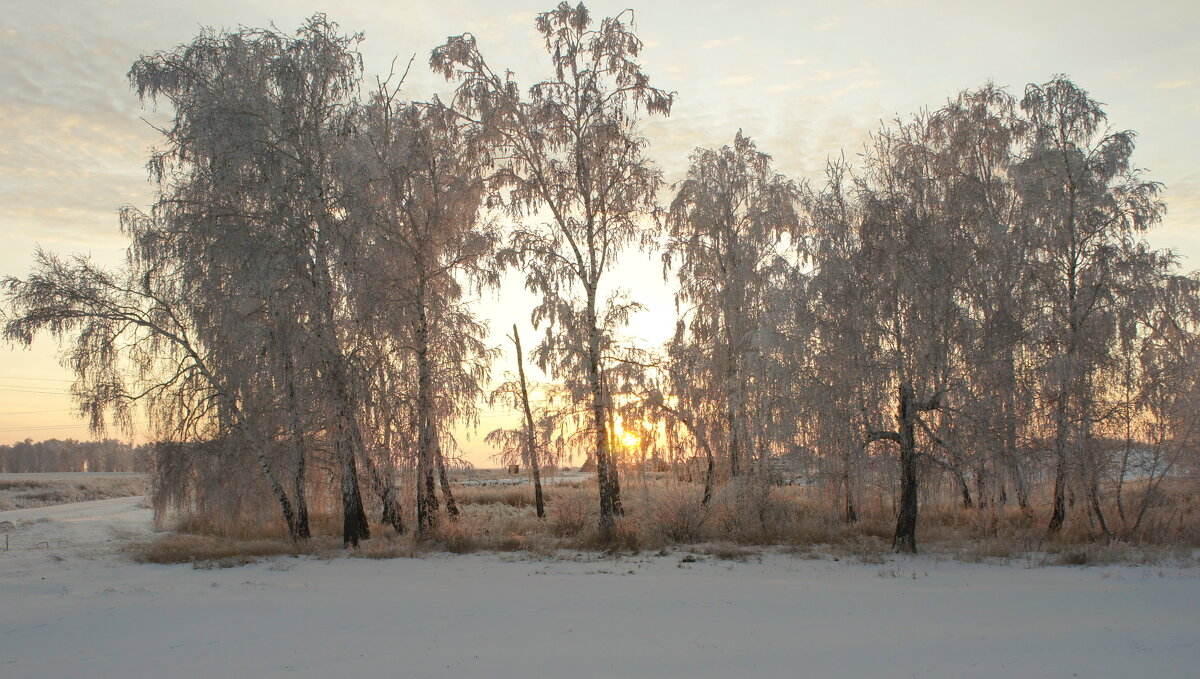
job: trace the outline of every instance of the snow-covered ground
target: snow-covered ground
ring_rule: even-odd
[[[454,483],[465,486],[511,486],[532,485],[532,480],[527,469],[517,474],[509,474],[506,470],[496,469],[469,469],[454,472]],[[595,472],[571,471],[562,470],[543,475],[541,479],[542,485],[550,485],[576,483],[589,481],[595,477]]]
[[[123,540],[150,533],[150,514],[139,497],[6,512],[0,518],[19,524],[8,552],[0,552],[0,677],[374,677],[859,677],[1200,677],[1200,569],[1144,567],[1036,568],[897,558],[882,566],[772,555],[745,564],[714,559],[686,562],[683,554],[551,561],[512,555],[439,556],[383,561],[352,559],[280,559],[249,566],[212,570],[130,563],[116,551]]]

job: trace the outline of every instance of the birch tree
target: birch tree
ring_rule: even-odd
[[[544,500],[541,479],[541,466],[547,457],[539,452],[544,437],[539,435],[539,426],[534,417],[534,409],[530,397],[530,388],[526,378],[524,355],[517,325],[515,323],[509,340],[513,342],[517,367],[517,379],[504,382],[489,395],[489,405],[502,401],[521,413],[521,426],[516,429],[498,428],[488,433],[486,441],[501,448],[504,461],[509,464],[524,463],[530,472],[534,490],[536,515],[539,519],[545,516]]]
[[[142,101],[165,100],[173,108],[174,120],[163,132],[163,146],[153,154],[150,166],[160,199],[143,223],[141,255],[179,261],[197,298],[217,300],[215,323],[202,328],[223,331],[233,314],[277,301],[271,297],[284,294],[290,302],[267,312],[268,319],[305,328],[304,352],[323,378],[320,394],[328,405],[330,440],[340,471],[344,543],[354,545],[370,535],[359,489],[357,465],[364,446],[347,343],[354,329],[342,315],[345,273],[360,257],[355,225],[347,220],[335,167],[338,145],[351,128],[351,101],[361,77],[361,59],[355,50],[361,36],[344,36],[322,15],[315,15],[292,37],[273,30],[249,29],[219,33],[206,29],[193,43],[141,58],[130,71],[130,80]],[[241,329],[234,331],[244,341],[255,337]],[[282,349],[298,352],[302,347],[291,343]]]
[[[1034,264],[1039,297],[1046,311],[1039,318],[1044,377],[1042,391],[1051,423],[1054,484],[1049,531],[1059,531],[1066,518],[1067,473],[1072,449],[1079,451],[1088,444],[1088,424],[1097,416],[1096,401],[1088,396],[1097,369],[1107,358],[1115,328],[1113,310],[1120,303],[1118,283],[1122,241],[1136,236],[1159,221],[1163,208],[1159,184],[1145,179],[1131,163],[1135,134],[1129,131],[1113,132],[1106,127],[1106,116],[1100,103],[1062,76],[1042,85],[1029,85],[1020,106],[1032,125],[1030,142],[1020,169],[1025,216],[1036,229]]]
[[[252,455],[278,505],[292,539],[305,538],[307,527],[300,523],[294,499],[287,494],[277,461],[271,460],[262,432],[245,409],[237,388],[219,370],[219,355],[229,347],[207,345],[199,336],[185,291],[167,271],[131,267],[114,272],[105,271],[82,257],[67,261],[39,249],[30,275],[23,279],[9,277],[4,280],[7,316],[4,333],[7,340],[27,347],[39,333],[47,333],[64,343],[64,361],[77,377],[71,393],[93,431],[101,432],[109,422],[131,429],[137,407],[144,407],[151,426],[161,440],[204,440],[219,437],[224,429],[236,431],[238,447]]]
[[[450,108],[479,128],[494,145],[499,170],[492,178],[506,189],[511,214],[528,218],[512,231],[504,261],[525,267],[527,286],[544,297],[533,316],[534,324],[550,326],[543,344],[547,369],[564,379],[577,398],[590,404],[590,423],[599,484],[601,534],[610,535],[621,509],[618,471],[609,446],[609,410],[604,393],[605,319],[621,320],[620,297],[605,302],[603,282],[621,250],[630,245],[648,245],[652,233],[644,223],[653,211],[661,177],[644,154],[645,140],[637,134],[638,113],[668,114],[673,96],[651,86],[636,59],[643,45],[630,28],[631,13],[604,19],[596,27],[583,4],[573,7],[565,3],[538,15],[535,23],[552,61],[553,76],[532,86],[525,97],[511,73],[496,71],[487,63],[470,33],[454,37],[431,53],[432,69],[459,83]]]
[[[422,535],[435,525],[438,508],[434,480],[437,476],[451,518],[458,514],[446,471],[442,442],[456,420],[472,417],[489,372],[491,356],[484,345],[485,328],[466,304],[464,293],[499,283],[492,264],[498,235],[490,222],[479,217],[485,194],[483,172],[488,157],[474,130],[441,105],[404,102],[398,99],[398,87],[382,83],[363,113],[363,127],[354,163],[364,163],[358,178],[360,196],[349,212],[372,226],[370,263],[360,286],[371,307],[383,306],[392,326],[377,325],[377,330],[397,336],[396,346],[416,368],[415,402],[418,440],[417,525]]]
[[[665,268],[674,266],[678,283],[677,304],[685,307],[685,321],[679,325],[680,337],[671,345],[678,351],[694,352],[703,358],[688,371],[689,378],[679,397],[693,409],[713,412],[708,431],[720,433],[719,446],[727,451],[730,475],[736,476],[745,471],[752,457],[753,438],[768,421],[752,409],[752,363],[762,364],[765,347],[761,346],[762,335],[772,323],[767,318],[765,293],[771,268],[779,268],[782,259],[780,239],[798,236],[797,187],[792,181],[772,170],[769,155],[758,151],[753,142],[739,131],[732,145],[717,150],[696,149],[686,178],[678,186],[667,221],[668,242],[663,257]]]

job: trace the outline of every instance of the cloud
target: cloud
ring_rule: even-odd
[[[728,46],[742,41],[743,37],[741,35],[737,35],[726,38],[722,38],[710,40],[703,44],[700,49],[708,50]]]
[[[1178,89],[1190,86],[1194,84],[1194,81],[1190,80],[1176,80],[1172,81],[1157,82],[1154,87],[1161,90],[1171,90]]]
[[[725,78],[717,83],[720,86],[734,87],[748,85],[760,80],[760,76],[756,75],[743,75],[739,76],[732,76]]]
[[[820,97],[823,101],[830,101],[852,91],[870,88],[882,84],[878,70],[873,66],[868,64],[862,66],[839,69],[818,69],[799,79],[769,86],[765,90],[773,92],[785,92],[809,89],[816,90],[822,86],[835,88],[822,91],[814,91],[812,96]]]
[[[830,32],[835,30],[841,26],[841,20],[837,17],[832,17],[817,25],[815,28],[818,32]]]

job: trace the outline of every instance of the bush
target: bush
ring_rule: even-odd
[[[578,535],[584,531],[586,527],[595,523],[592,510],[595,503],[587,492],[583,489],[564,489],[556,488],[548,503],[547,512],[551,528],[555,536],[561,537]]]
[[[659,541],[670,544],[688,544],[701,541],[703,537],[703,529],[710,516],[708,508],[700,506],[701,492],[696,488],[678,484],[659,489],[647,498],[642,517],[644,527]]]
[[[213,536],[169,534],[150,541],[137,543],[129,547],[128,553],[136,563],[168,564],[191,563],[198,568],[229,567],[253,563],[265,557],[310,554],[321,546],[315,541],[300,544],[267,539],[243,540]]]

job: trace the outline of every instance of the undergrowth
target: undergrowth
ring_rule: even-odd
[[[546,518],[535,517],[530,486],[460,486],[454,490],[462,512],[456,521],[442,515],[441,522],[420,541],[411,534],[397,535],[389,527],[373,525],[373,538],[355,550],[341,551],[338,514],[318,508],[310,514],[314,539],[302,544],[291,544],[281,522],[221,524],[199,517],[181,517],[174,525],[175,532],[131,550],[134,560],[152,563],[193,563],[201,566],[232,565],[263,558],[290,555],[329,556],[342,553],[357,558],[417,558],[431,553],[522,552],[543,558],[577,553],[634,554],[645,551],[685,550],[723,560],[746,561],[770,550],[806,558],[824,558],[879,565],[889,559],[894,518],[884,513],[863,511],[853,524],[830,515],[801,488],[772,486],[748,477],[721,487],[706,507],[701,505],[701,489],[695,484],[659,480],[626,484],[622,496],[625,512],[609,535],[601,535],[594,484],[557,484],[546,487]],[[1083,514],[1075,517],[1059,535],[1046,535],[1045,517],[1036,512],[1011,508],[964,509],[953,505],[923,507],[918,529],[918,548],[932,556],[972,562],[1004,562],[1019,559],[1036,566],[1171,563],[1194,564],[1193,551],[1200,543],[1194,500],[1176,497],[1174,518],[1161,524],[1151,522],[1138,539],[1110,540],[1099,534]]]

